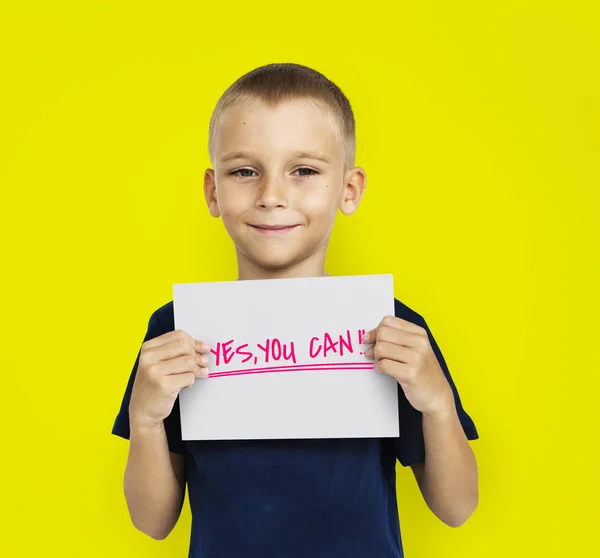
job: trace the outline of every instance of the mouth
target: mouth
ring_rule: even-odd
[[[279,225],[253,224],[249,224],[250,227],[255,230],[261,234],[269,236],[279,236],[287,234],[295,229],[300,225]]]

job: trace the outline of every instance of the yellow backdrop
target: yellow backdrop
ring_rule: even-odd
[[[109,434],[151,311],[172,299],[172,283],[235,279],[234,255],[221,223],[210,219],[202,198],[202,174],[207,165],[207,125],[214,103],[231,82],[250,69],[269,62],[292,61],[315,67],[338,83],[351,100],[357,117],[358,163],[367,170],[368,191],[358,215],[339,219],[327,266],[331,274],[394,273],[396,296],[425,316],[442,349],[462,397],[482,436],[474,445],[480,468],[480,508],[459,530],[446,527],[427,510],[409,470],[398,468],[400,517],[407,558],[467,557],[596,556],[598,552],[598,333],[600,137],[599,38],[600,20],[596,2],[523,0],[363,3],[290,2],[127,2],[4,2],[0,13],[1,99],[0,207],[2,212],[2,475],[0,556],[170,557],[186,556],[191,518],[187,504],[175,531],[160,543],[136,531],[130,524],[121,485],[128,443]]]

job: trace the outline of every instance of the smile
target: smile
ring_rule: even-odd
[[[268,236],[281,236],[289,233],[299,226],[297,225],[254,225],[250,224],[249,226],[261,234]]]

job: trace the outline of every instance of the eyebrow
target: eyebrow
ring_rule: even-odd
[[[316,151],[298,151],[293,154],[294,157],[299,158],[315,159],[326,163],[330,163],[330,157],[324,153]]]
[[[233,152],[226,154],[219,160],[223,163],[224,163],[237,159],[250,158],[253,156],[249,153],[245,152]]]
[[[317,151],[297,151],[292,154],[294,158],[298,158],[313,159],[321,161],[325,163],[329,163],[331,158],[324,153]],[[220,160],[221,163],[226,163],[238,159],[251,158],[254,156],[250,153],[241,151],[238,151],[225,154]]]

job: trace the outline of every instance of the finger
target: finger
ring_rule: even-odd
[[[197,355],[195,354],[187,354],[171,359],[165,360],[155,364],[155,365],[160,371],[160,375],[179,375],[189,373],[194,374],[192,375],[200,374],[200,369],[201,367],[196,360]]]
[[[406,347],[383,341],[378,341],[376,344],[370,347],[365,351],[365,355],[368,358],[373,359],[377,362],[386,359],[408,364],[415,364],[417,359],[418,355],[412,348]]]
[[[388,315],[383,318],[378,326],[377,330],[378,329],[383,326],[391,327],[413,333],[420,334],[426,333],[424,328],[414,323],[409,321],[392,315]]]
[[[390,359],[381,359],[376,363],[375,368],[376,371],[393,377],[401,384],[406,384],[411,383],[413,376],[413,369],[410,365]]]
[[[366,333],[363,337],[363,343],[374,343],[377,341],[379,329],[384,325],[384,321],[389,317],[385,316],[379,323],[376,327],[366,332]]]
[[[414,332],[410,332],[406,330],[396,328],[386,325],[380,325],[376,332],[376,342],[387,342],[406,347],[413,347],[411,348],[421,347],[423,339],[422,335]]]
[[[173,375],[168,377],[169,386],[174,392],[178,392],[183,389],[189,387],[194,384],[196,378],[193,373],[186,373],[184,374]]]
[[[206,343],[200,340],[195,340],[195,351],[201,354],[209,353],[210,351],[210,346]]]
[[[378,326],[371,329],[368,331],[363,336],[363,343],[374,343],[377,339],[377,331],[381,326],[383,323],[384,318],[376,325]]]
[[[209,359],[207,355],[203,355],[196,353],[196,361],[197,367],[194,373],[197,378],[207,378],[209,373],[209,369],[208,367],[209,363]]]
[[[419,343],[418,339],[423,338],[427,338],[427,333],[425,329],[413,323],[394,316],[385,316],[378,325],[377,327],[367,332],[363,337],[363,343],[372,343],[379,339],[379,332],[383,329],[401,331],[413,336],[413,342],[406,346],[415,346]]]
[[[209,377],[209,369],[206,367],[201,367],[203,368],[199,368],[197,372],[195,374],[196,378],[199,378],[204,379]]]
[[[145,343],[142,349],[142,358],[151,362],[155,362],[173,359],[183,356],[188,355],[195,358],[196,353],[194,341],[191,337],[184,335],[173,336],[169,342],[156,346],[148,348]]]
[[[368,331],[363,335],[362,340],[363,344],[369,344],[375,342],[376,338],[377,331],[377,327],[373,329]]]
[[[196,353],[195,357],[197,364],[201,367],[206,367],[209,365],[210,361],[209,355]]]
[[[200,353],[190,350],[185,341],[183,347],[185,348],[177,347],[177,340],[172,342],[174,345],[168,344],[146,351],[144,358],[153,359],[155,364],[160,363],[162,375],[170,375],[191,372],[198,378],[208,378],[209,355]]]
[[[169,343],[176,339],[187,339],[193,346],[193,339],[187,332],[182,329],[177,329],[154,338],[143,343],[148,348],[153,348],[161,346]]]

